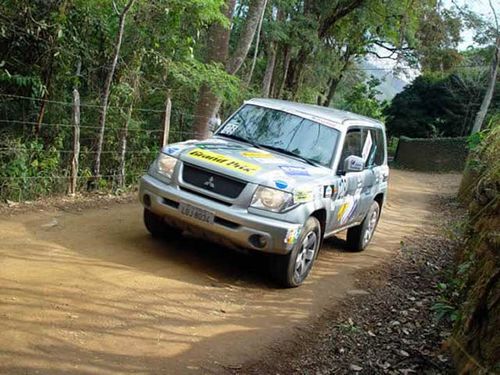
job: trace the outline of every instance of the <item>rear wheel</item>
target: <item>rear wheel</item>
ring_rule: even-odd
[[[304,226],[301,234],[293,250],[288,255],[276,255],[274,261],[274,272],[275,276],[282,285],[289,288],[301,285],[307,277],[311,270],[319,249],[321,242],[321,227],[319,221],[314,217],[310,217]]]
[[[175,233],[175,229],[171,227],[165,223],[162,217],[145,208],[143,216],[144,222],[146,228],[154,238],[167,237]]]
[[[353,251],[363,251],[367,247],[371,240],[373,236],[377,226],[380,214],[380,207],[378,202],[374,201],[371,206],[365,218],[361,224],[357,226],[348,229],[347,234],[347,244],[349,249]]]

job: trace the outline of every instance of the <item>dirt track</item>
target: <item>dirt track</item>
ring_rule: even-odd
[[[438,175],[393,171],[390,182],[390,196],[372,245],[364,253],[344,253],[341,241],[327,241],[307,283],[300,288],[288,290],[279,289],[270,281],[262,258],[246,256],[192,239],[184,238],[172,243],[153,240],[143,228],[139,203],[110,204],[108,208],[63,211],[55,210],[5,217],[0,222],[0,373],[16,374],[159,373],[197,373],[229,367],[259,356],[262,352],[293,336],[295,331],[322,314],[323,310],[334,308],[336,302],[352,289],[357,270],[373,266],[394,254],[404,236],[417,232],[432,208],[428,202],[434,191],[447,192],[457,188],[458,175]]]

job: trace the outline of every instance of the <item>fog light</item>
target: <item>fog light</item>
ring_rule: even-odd
[[[148,194],[144,194],[143,198],[143,202],[146,207],[150,207],[151,205],[151,198]]]
[[[253,246],[258,248],[262,248],[266,247],[267,243],[267,241],[265,237],[260,235],[254,234],[249,237],[249,241]]]

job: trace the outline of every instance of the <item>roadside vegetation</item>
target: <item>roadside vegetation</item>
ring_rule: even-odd
[[[62,193],[102,189],[120,191],[132,187],[164,141],[173,142],[208,135],[210,121],[217,117],[224,118],[245,99],[257,96],[294,100],[345,109],[387,121],[389,133],[395,136],[467,135],[485,87],[494,41],[494,27],[466,8],[445,9],[435,0],[413,2],[404,0],[375,1],[343,0],[335,1],[313,0],[186,0],[133,0],[99,1],[65,0],[44,1],[6,0],[0,6],[0,186],[0,198],[18,201]],[[409,77],[417,71],[424,74],[390,103],[385,101],[380,90],[387,74]],[[463,27],[474,29],[479,47],[465,52],[457,51]],[[433,91],[432,102],[418,99],[418,92]],[[75,121],[79,124],[79,148],[75,148]],[[366,65],[372,60],[387,61],[388,65]],[[492,104],[488,113],[498,110],[498,104]],[[499,103],[497,89],[492,102]]]

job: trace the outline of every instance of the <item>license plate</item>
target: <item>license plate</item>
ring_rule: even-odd
[[[182,214],[189,217],[194,218],[201,221],[212,224],[214,220],[214,215],[213,213],[197,207],[184,203],[180,202],[179,209],[181,213]]]

